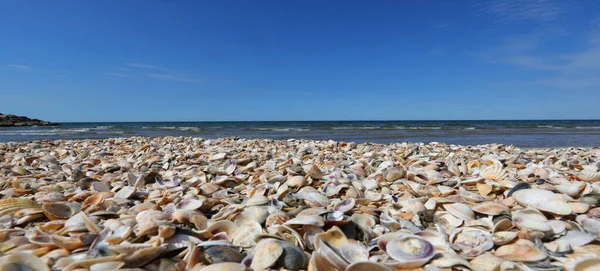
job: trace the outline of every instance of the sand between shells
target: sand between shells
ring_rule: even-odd
[[[495,144],[474,146],[404,143],[385,145],[325,141],[222,138],[211,140],[179,137],[137,138],[98,140],[63,140],[0,144],[0,270],[92,270],[289,270],[426,270],[600,270],[600,195],[599,148],[540,149],[523,149]]]

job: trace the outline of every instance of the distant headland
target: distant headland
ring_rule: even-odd
[[[33,119],[23,116],[19,116],[8,114],[4,114],[0,113],[0,127],[21,126],[50,126],[59,125],[58,123],[54,123],[40,120],[38,119]]]

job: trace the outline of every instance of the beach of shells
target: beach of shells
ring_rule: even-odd
[[[388,145],[326,141],[224,138],[210,139],[183,137],[146,138],[135,137],[97,140],[67,140],[0,143],[0,270],[66,271],[143,270],[169,271],[182,270],[222,271],[241,270],[381,271],[386,270],[476,270],[489,271],[512,270],[600,270],[600,148],[525,149],[497,144],[473,146],[462,146],[437,143],[396,143]]]

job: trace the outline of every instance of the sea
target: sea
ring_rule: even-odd
[[[18,141],[23,142],[39,140],[74,139],[95,139],[140,136],[148,137],[177,136],[209,138],[231,137],[252,138],[329,140],[361,143],[366,142],[381,143],[412,142],[436,142],[449,144],[472,145],[496,143],[526,148],[567,147],[589,147],[600,146],[600,120],[477,120],[475,121],[291,121],[229,122],[112,122],[90,123],[62,123],[58,126],[40,127],[0,127],[0,142]]]

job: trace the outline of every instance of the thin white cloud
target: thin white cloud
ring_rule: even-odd
[[[31,69],[31,67],[29,66],[23,65],[13,64],[9,64],[5,66],[7,66],[7,67],[15,69]]]
[[[174,70],[168,68],[160,67],[162,66],[151,65],[139,63],[126,63],[127,66],[137,68],[154,70],[170,72],[174,72]]]
[[[201,81],[199,79],[184,75],[177,71],[173,69],[167,68],[162,66],[140,63],[131,62],[124,65],[129,68],[121,68],[126,70],[134,71],[136,70],[141,72],[140,76],[145,77],[158,79],[171,81],[191,83],[200,83]],[[112,75],[117,76],[117,72]],[[118,73],[118,74],[122,75],[126,74]],[[121,67],[112,67],[115,68],[119,68]]]
[[[531,81],[531,84],[551,87],[566,88],[579,88],[596,86],[600,86],[600,80],[596,78],[600,71],[600,30],[591,34],[588,40],[587,47],[581,50],[573,52],[565,53],[543,54],[536,50],[536,47],[532,47],[525,51],[521,51],[505,47],[497,48],[483,52],[469,53],[473,56],[490,63],[509,65],[527,71],[533,71],[541,73],[540,77]]]
[[[122,67],[114,66],[109,66],[109,68],[121,71],[132,71],[132,69]]]
[[[196,83],[201,82],[197,79],[187,77],[178,75],[171,74],[157,73],[148,73],[150,74],[146,74],[146,76],[159,79],[174,81],[181,82]]]
[[[108,73],[107,75],[115,77],[128,78],[132,78],[133,76],[127,74],[119,73]]]
[[[568,7],[565,1],[557,0],[479,0],[473,2],[475,7],[476,14],[480,14],[493,16],[499,23],[516,23],[532,21],[533,22],[550,22],[558,18],[563,15]]]

